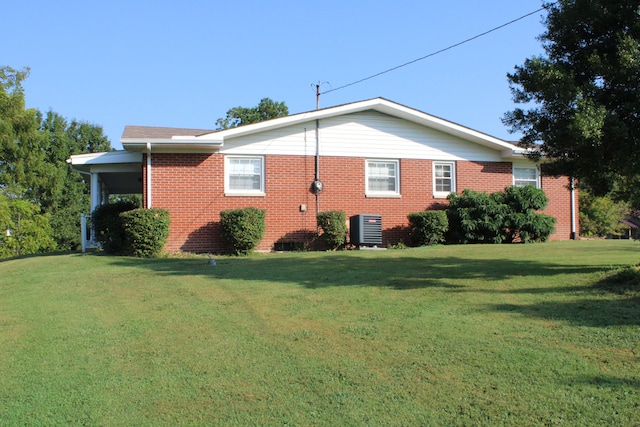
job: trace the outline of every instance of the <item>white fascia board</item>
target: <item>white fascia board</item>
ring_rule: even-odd
[[[122,150],[117,151],[96,153],[92,153],[73,155],[66,161],[73,166],[87,165],[108,164],[139,163],[142,161],[142,157],[141,153]]]
[[[518,151],[520,148],[503,140],[463,126],[381,98],[377,98],[369,100],[337,106],[270,120],[258,123],[215,132],[217,136],[223,139],[256,133],[266,130],[275,129],[313,120],[320,120],[342,115],[351,114],[371,110],[402,119],[472,142],[476,143],[495,150],[504,151]],[[210,134],[197,137],[197,139],[212,136]]]
[[[121,150],[117,151],[72,155],[67,161],[75,171],[86,173],[95,172],[110,172],[139,170],[142,159],[142,154],[138,152]]]
[[[276,129],[309,121],[325,119],[340,115],[349,114],[372,109],[382,99],[372,99],[374,100],[363,101],[351,104],[348,104],[335,107],[331,107],[274,119],[224,130],[216,131],[216,135],[223,138],[235,137],[252,134],[267,130]],[[204,138],[213,134],[198,136],[197,138]]]
[[[150,144],[153,152],[189,152],[193,151],[204,152],[214,152],[220,149],[223,145],[223,140],[216,136],[215,138],[205,135],[204,137],[186,136],[174,136],[169,139],[133,138],[124,138],[120,140],[125,149],[139,151],[146,151],[148,143]]]

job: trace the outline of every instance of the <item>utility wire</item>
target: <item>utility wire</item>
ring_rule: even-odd
[[[462,45],[484,36],[524,19],[541,11],[548,9],[551,5],[555,4],[555,2],[515,19],[477,35],[424,56],[405,63],[386,70],[370,76],[342,86],[330,89],[319,94],[322,95],[336,91],[361,83],[379,76],[412,64],[434,56]]]

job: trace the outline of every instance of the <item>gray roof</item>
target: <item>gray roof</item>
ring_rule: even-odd
[[[126,125],[122,135],[122,139],[137,138],[164,139],[169,139],[174,136],[198,136],[215,132],[216,130],[182,128],[161,127],[136,126]]]

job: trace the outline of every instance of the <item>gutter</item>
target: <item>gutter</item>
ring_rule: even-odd
[[[152,144],[157,153],[165,150],[168,152],[186,152],[194,150],[205,152],[217,152],[224,144],[222,140],[199,140],[195,138],[185,137],[180,138],[164,139],[120,139],[125,150],[139,151],[148,150],[148,144]]]

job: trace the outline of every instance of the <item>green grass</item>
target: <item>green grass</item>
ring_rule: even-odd
[[[402,250],[280,254],[259,254],[246,258],[218,258],[214,267],[205,258],[191,257],[148,260],[80,254],[24,258],[0,262],[0,425],[291,425],[295,426],[532,425],[640,425],[640,288],[636,269],[624,268],[639,262],[640,244],[627,241],[581,241],[529,245],[447,246]]]

